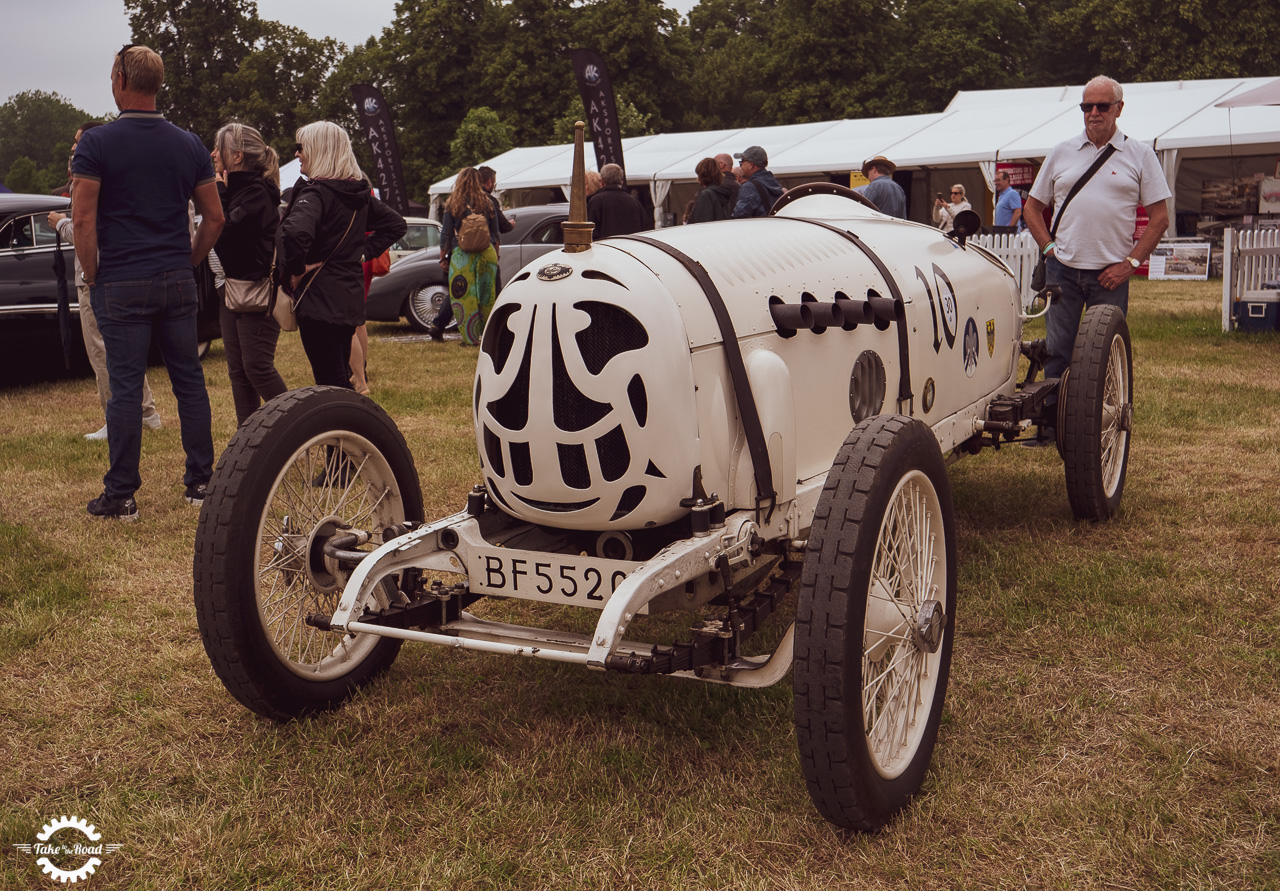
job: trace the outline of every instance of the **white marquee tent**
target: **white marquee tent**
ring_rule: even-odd
[[[1055,87],[959,92],[942,113],[634,137],[623,142],[629,184],[649,187],[656,213],[676,211],[696,190],[695,164],[703,157],[761,144],[770,156],[769,169],[788,187],[816,178],[845,177],[875,155],[889,156],[901,170],[913,171],[911,217],[926,219],[931,194],[952,180],[966,181],[973,201],[981,185],[990,191],[997,162],[1039,162],[1055,144],[1084,130],[1078,106],[1082,85]],[[1280,106],[1221,107],[1217,104],[1273,82],[1274,78],[1234,78],[1226,79],[1126,84],[1125,105],[1119,124],[1122,131],[1153,146],[1159,155],[1178,210],[1199,210],[1200,180],[1274,172],[1276,156],[1280,154]],[[499,185],[512,206],[543,202],[557,187],[567,196],[573,150],[571,145],[517,148],[483,162],[498,171]],[[453,188],[452,176],[429,187],[434,205]],[[589,146],[588,165],[595,166]]]

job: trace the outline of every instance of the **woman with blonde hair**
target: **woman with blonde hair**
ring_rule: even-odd
[[[460,171],[451,194],[446,203],[442,221],[441,266],[446,268],[451,305],[464,345],[478,345],[496,295],[499,232],[497,218],[492,201],[482,187],[478,171],[468,166]],[[470,236],[469,228],[484,224],[488,237],[468,250],[463,246]],[[467,220],[478,215],[480,220]]]
[[[238,425],[242,425],[261,404],[289,389],[273,364],[280,328],[266,305],[248,309],[229,307],[226,290],[266,281],[265,294],[273,290],[275,235],[279,220],[279,168],[277,152],[265,143],[260,133],[250,126],[233,122],[221,127],[215,138],[212,156],[226,223],[214,248],[228,280],[220,310],[221,329]]]
[[[377,257],[408,230],[403,218],[372,194],[353,154],[348,134],[336,124],[321,120],[298,129],[296,150],[306,182],[295,187],[280,227],[282,283],[293,299],[303,346],[312,368],[316,384],[352,388],[349,369],[352,340],[357,328],[365,322],[365,310],[362,259]]]
[[[933,221],[944,231],[950,231],[954,226],[954,220],[956,215],[965,210],[970,210],[971,206],[965,196],[965,187],[958,183],[952,186],[950,190],[950,203],[944,201],[940,195],[936,200],[933,212]]]

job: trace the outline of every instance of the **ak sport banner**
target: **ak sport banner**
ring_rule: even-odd
[[[608,163],[615,163],[624,168],[620,129],[610,76],[606,65],[594,50],[576,49],[569,52],[571,57],[587,118],[588,129],[594,145],[598,170]]]
[[[376,177],[382,200],[401,215],[409,215],[408,200],[389,107],[376,87],[364,84],[357,84],[352,87],[359,122],[373,154]]]

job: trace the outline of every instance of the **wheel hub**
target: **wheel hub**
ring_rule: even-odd
[[[937,652],[941,643],[946,623],[946,615],[941,603],[936,600],[927,600],[920,608],[913,631],[914,640],[918,649],[926,653],[932,654]]]
[[[329,516],[317,523],[307,541],[305,552],[307,556],[306,574],[317,590],[326,594],[338,591],[341,586],[336,575],[339,568],[338,561],[324,554],[324,546],[339,530],[344,524],[341,518],[334,516]]]

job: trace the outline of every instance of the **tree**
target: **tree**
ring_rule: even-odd
[[[568,52],[575,44],[574,23],[578,14],[572,0],[511,0],[510,4],[497,4],[492,11],[487,51],[478,59],[485,105],[495,109],[510,125],[515,143],[521,145],[553,144],[556,119],[578,93]]]
[[[1191,1],[1171,4],[1143,0],[1042,0],[1033,6],[1033,20],[1038,21],[1041,38],[1036,57],[1042,64],[1038,77],[1054,83],[1084,82],[1102,72],[1124,82],[1274,75],[1280,64],[1280,6],[1243,0]]]
[[[513,145],[511,130],[492,109],[485,107],[471,109],[463,120],[450,144],[450,163],[456,168],[476,165],[487,159],[510,149]]]
[[[889,58],[889,76],[883,98],[882,113],[903,114],[929,113],[942,110],[959,90],[976,90],[1023,86],[1030,64],[1033,33],[1025,6],[1017,0],[913,0],[901,12],[903,31],[916,37]]]
[[[470,108],[488,101],[480,81],[481,61],[489,51],[488,17],[493,0],[403,0],[397,7],[396,20],[379,38],[363,47],[355,61],[343,60],[327,80],[321,95],[321,109],[327,116],[345,112],[354,121],[350,85],[363,82],[379,87],[390,106],[397,133],[407,190],[411,197],[424,197],[429,184],[452,173],[449,145]]]
[[[37,180],[38,172],[35,162],[24,156],[16,159],[10,166],[4,180],[6,187],[17,193],[34,193],[45,190],[38,188]]]
[[[568,110],[556,120],[553,130],[553,140],[548,144],[563,144],[573,142],[575,134],[575,125],[577,121],[587,122],[586,140],[590,142],[593,136],[590,130],[590,118],[586,112],[580,96],[575,96],[570,100]],[[615,93],[615,103],[617,108],[619,129],[623,138],[645,135],[655,132],[649,124],[649,116],[642,114],[623,94]]]
[[[763,122],[759,113],[767,94],[767,84],[760,74],[770,47],[776,0],[703,0],[689,12],[689,38],[692,48],[692,82],[697,85],[687,96],[683,120],[690,129],[712,129],[742,127]]]
[[[90,118],[89,114],[76,107],[57,94],[38,91],[28,91],[14,95],[0,107],[0,171],[8,171],[16,160],[23,156],[30,159],[38,169],[53,166],[62,171],[58,177],[65,177],[65,169],[72,139],[77,129]]]
[[[148,46],[160,54],[164,62],[164,83],[157,98],[158,108],[175,124],[193,132],[209,143],[226,118],[223,108],[230,98],[228,87],[261,34],[261,25],[254,0],[125,0],[134,42]]]
[[[291,158],[296,131],[300,126],[318,119],[317,107],[322,85],[344,47],[332,38],[315,40],[299,29],[272,21],[260,21],[259,26],[260,35],[235,72],[226,79],[223,93],[228,97],[219,109],[219,119],[223,122],[234,119],[256,127],[286,162]]]
[[[895,48],[909,43],[897,11],[883,0],[778,0],[766,51],[761,56],[756,80],[768,85],[762,105],[760,123],[779,124],[874,116],[885,112],[882,98],[889,82],[888,63]]]
[[[691,87],[691,66],[693,54],[687,31],[680,23],[678,13],[664,5],[662,0],[593,0],[578,10],[575,25],[575,45],[596,50],[608,66],[616,92],[626,94],[639,112],[659,131],[673,130],[684,119],[687,100]]]

